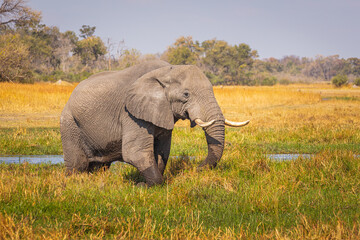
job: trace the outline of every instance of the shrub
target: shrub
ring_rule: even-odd
[[[356,86],[360,86],[360,78],[356,78],[354,81],[354,83]]]
[[[284,78],[279,80],[279,84],[284,85],[289,85],[291,83],[289,79],[286,79]]]
[[[333,77],[332,80],[332,85],[333,83],[336,87],[340,87],[348,83],[348,77],[345,75],[337,75]]]
[[[7,34],[5,35],[0,35],[0,82],[12,82],[33,83],[34,79],[32,73],[30,69],[29,46],[24,43],[21,39],[20,35],[16,34]]]
[[[261,81],[261,85],[266,86],[272,86],[276,84],[277,82],[277,78],[273,76],[268,77],[265,78]]]
[[[209,80],[213,85],[219,85],[224,83],[224,80],[220,77],[210,72],[205,72],[205,74]]]

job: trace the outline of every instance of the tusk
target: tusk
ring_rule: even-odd
[[[203,122],[203,121],[199,119],[195,119],[195,123],[201,127],[203,127],[201,128],[207,127],[211,125],[216,121],[214,120],[212,120],[208,122]]]
[[[230,121],[226,119],[225,120],[225,125],[235,127],[241,127],[246,125],[251,121],[249,120],[242,122],[236,122]]]

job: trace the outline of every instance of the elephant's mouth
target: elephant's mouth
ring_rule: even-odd
[[[182,119],[180,120],[190,119],[189,115],[187,111],[186,111],[182,113],[181,114],[177,113],[174,114],[175,119]]]
[[[184,116],[185,114],[185,118],[182,120],[186,119],[189,119],[190,121],[190,119],[189,115],[187,111],[185,111]]]

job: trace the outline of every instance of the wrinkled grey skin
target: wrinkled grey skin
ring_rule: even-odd
[[[61,115],[60,128],[63,147],[65,165],[68,172],[79,171],[85,171],[90,172],[102,167],[109,167],[113,161],[123,161],[135,166],[145,178],[148,186],[163,183],[163,175],[168,159],[170,151],[172,130],[176,121],[180,119],[190,119],[193,127],[196,118],[206,121],[216,120],[214,124],[204,129],[208,146],[208,157],[198,166],[201,168],[206,166],[215,167],[222,156],[224,145],[224,118],[215,98],[211,84],[199,68],[187,65],[173,66],[159,60],[143,63],[118,72],[106,72],[94,75],[80,83],[74,90]]]

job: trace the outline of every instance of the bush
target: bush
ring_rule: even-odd
[[[354,81],[354,83],[356,86],[360,86],[360,78],[356,78]]]
[[[291,83],[290,80],[283,78],[284,79],[280,79],[279,84],[284,85],[289,85]]]
[[[20,35],[16,34],[8,34],[4,35],[0,35],[0,82],[11,82],[34,83],[33,75],[30,69],[29,46],[24,43],[21,39]]]
[[[219,85],[224,83],[224,80],[220,77],[210,72],[205,72],[205,74],[209,80],[212,84],[213,85]]]
[[[263,79],[260,83],[262,86],[272,86],[276,84],[277,82],[277,78],[273,76],[269,76],[271,77],[267,77]]]
[[[332,85],[333,83],[336,87],[340,87],[348,83],[348,77],[345,75],[337,75],[333,77],[332,80]]]

